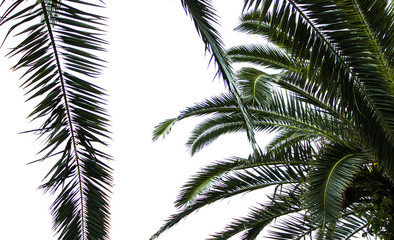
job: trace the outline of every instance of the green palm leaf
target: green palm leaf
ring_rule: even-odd
[[[233,93],[244,117],[247,128],[247,134],[253,146],[257,147],[254,137],[252,121],[242,101],[239,88],[238,83],[235,79],[228,57],[225,53],[220,35],[213,25],[213,24],[217,23],[217,17],[214,9],[209,0],[182,0],[182,4],[185,10],[191,17],[199,34],[205,45],[206,50],[211,52],[212,58],[215,62],[218,68],[217,74],[222,76],[231,93]]]
[[[241,237],[241,239],[256,239],[258,235],[266,226],[280,217],[284,215],[293,214],[302,211],[302,208],[300,208],[299,200],[299,196],[293,188],[292,191],[285,191],[280,195],[276,195],[272,197],[270,202],[266,204],[262,204],[258,207],[253,208],[247,217],[235,220],[227,226],[225,231],[219,232],[213,235],[210,239],[215,240],[221,240],[228,239],[238,233],[245,232]]]
[[[313,235],[317,228],[310,220],[306,215],[300,212],[301,213],[291,215],[284,218],[279,219],[277,224],[274,225],[272,230],[269,230],[269,234],[266,238],[273,239],[278,239],[276,240],[283,239],[281,240],[290,239],[295,240],[310,239],[314,239]]]
[[[275,79],[276,75],[270,75],[252,68],[242,68],[238,74],[238,78],[240,79],[240,83],[242,87],[243,96],[244,102],[254,101],[258,104],[263,106],[271,103],[272,89],[272,79]]]
[[[108,122],[106,111],[103,107],[105,94],[103,89],[86,80],[99,75],[104,61],[92,53],[103,51],[102,45],[107,44],[101,37],[105,18],[79,9],[94,9],[102,7],[88,1],[70,0],[56,1],[44,0],[31,3],[26,7],[21,5],[21,0],[11,4],[2,15],[0,22],[0,26],[10,22],[15,22],[8,32],[7,36],[16,30],[22,28],[17,34],[27,37],[7,54],[20,59],[12,69],[25,69],[23,86],[29,96],[28,100],[39,100],[38,104],[29,116],[34,120],[42,119],[42,123],[40,128],[33,131],[44,140],[44,146],[40,152],[43,156],[40,160],[49,161],[57,157],[52,168],[45,177],[46,182],[40,186],[45,191],[57,195],[51,207],[51,211],[53,218],[53,227],[60,239],[109,239],[109,198],[110,188],[112,184],[111,169],[106,163],[112,157],[98,149],[106,145],[105,141],[109,139]]]
[[[345,190],[351,183],[353,179],[359,171],[364,160],[364,156],[360,154],[359,149],[355,149],[350,146],[335,144],[337,145],[332,145],[326,144],[320,157],[316,161],[315,167],[311,172],[309,181],[310,187],[310,191],[305,195],[305,200],[309,210],[311,211],[311,215],[316,222],[321,222],[324,228],[326,223],[327,224],[335,223],[340,216],[341,215],[342,195]]]
[[[161,137],[165,137],[169,133],[176,122],[189,117],[194,116],[203,116],[211,114],[220,111],[224,113],[227,112],[231,112],[237,109],[236,102],[233,96],[228,94],[222,94],[219,96],[213,97],[200,103],[198,103],[191,107],[187,108],[178,115],[178,117],[165,120],[155,127],[152,138],[154,141]]]
[[[235,163],[228,162],[227,164],[219,162],[218,163],[202,171],[200,176],[196,176],[187,184],[183,188],[183,193],[178,201],[178,205],[188,202],[194,199],[194,201],[189,205],[185,205],[178,213],[171,216],[161,228],[161,229],[152,236],[151,239],[157,238],[161,233],[174,226],[180,221],[192,213],[205,206],[220,200],[228,198],[243,193],[279,184],[290,184],[295,182],[298,183],[302,181],[301,175],[297,174],[305,171],[305,169],[288,166],[284,166],[283,169],[278,167],[273,170],[267,166],[261,166],[247,170],[246,170],[244,166],[237,170],[224,173],[223,165],[227,167]],[[208,188],[206,187],[212,184],[212,186]]]

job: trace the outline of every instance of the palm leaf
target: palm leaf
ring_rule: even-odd
[[[269,230],[269,234],[266,238],[273,239],[278,239],[276,240],[283,239],[281,240],[290,239],[295,240],[308,239],[307,236],[310,239],[313,239],[313,234],[318,228],[311,222],[309,217],[304,213],[300,212],[300,213],[295,214],[279,219],[275,225],[274,225],[272,230]]]
[[[363,197],[368,198],[371,193],[363,190],[355,200],[347,197],[348,191],[358,187],[361,170],[373,160],[392,178],[393,126],[392,55],[393,29],[393,3],[387,0],[368,1],[364,0],[326,1],[288,0],[245,0],[244,9],[253,9],[250,13],[244,14],[238,29],[247,33],[261,35],[266,43],[235,47],[227,51],[234,62],[254,64],[260,67],[274,67],[282,72],[270,75],[253,68],[243,68],[238,76],[243,86],[242,91],[249,114],[254,121],[255,131],[278,132],[277,137],[269,144],[264,152],[256,152],[248,159],[213,164],[193,176],[182,190],[177,203],[182,208],[180,213],[172,216],[158,234],[201,207],[232,195],[263,188],[265,184],[276,185],[263,179],[277,180],[277,186],[287,185],[287,190],[299,190],[297,197],[300,214],[295,216],[296,212],[281,212],[270,220],[290,214],[290,218],[279,219],[274,225],[276,229],[270,236],[275,239],[301,239],[308,236],[323,239],[350,238],[367,226],[366,217],[357,215],[353,209]],[[241,113],[236,107],[236,103],[216,97],[187,109],[178,119],[199,115],[210,116],[194,128],[188,143],[194,153],[224,134],[245,130]],[[261,208],[248,218],[237,219],[223,231],[213,235],[213,239],[227,239],[243,231],[242,239],[254,239],[269,223],[269,219],[259,219],[266,209]],[[290,201],[288,192],[274,193],[271,203]],[[278,178],[285,168],[295,181],[287,184],[285,178]],[[374,16],[381,21],[388,21],[380,26]],[[291,175],[290,168],[298,178]]]
[[[350,214],[340,219],[340,222],[335,226],[336,230],[333,234],[333,238],[336,239],[346,239],[346,240],[351,238],[362,231],[364,231],[367,226],[367,220],[362,217],[357,217],[353,215]]]
[[[240,85],[241,83],[243,96],[245,102],[254,101],[258,104],[263,106],[271,103],[272,90],[272,86],[271,82],[275,77],[275,75],[270,75],[260,71],[250,68],[242,68],[237,75],[240,80]]]
[[[254,138],[253,127],[253,123],[243,103],[237,81],[236,81],[228,58],[225,53],[220,35],[213,25],[213,24],[217,23],[217,17],[210,0],[182,0],[182,4],[185,10],[191,17],[199,34],[205,45],[206,50],[210,51],[215,62],[218,68],[217,74],[221,75],[232,94],[234,94],[236,101],[242,112],[247,128],[247,133],[250,141],[255,148],[256,143]]]
[[[360,153],[359,149],[346,145],[339,145],[341,144],[332,145],[326,144],[320,157],[316,161],[315,167],[312,171],[309,178],[310,190],[305,196],[305,200],[309,210],[311,211],[311,217],[317,222],[321,223],[324,229],[326,225],[335,223],[341,214],[342,195],[345,190],[351,183],[353,179],[359,171],[364,156]]]
[[[251,44],[247,45],[244,45],[233,47],[228,50],[228,53],[231,58],[233,62],[240,63],[252,63],[257,65],[261,65],[267,67],[271,69],[277,69],[281,70],[286,69],[296,71],[300,68],[287,53],[282,49],[274,45],[270,44]]]
[[[305,159],[299,159],[303,157],[302,154],[292,157],[293,147],[285,148],[272,153],[256,156],[252,156],[248,159],[244,159],[236,158],[225,161],[219,161],[203,169],[189,180],[182,188],[182,190],[175,204],[181,208],[180,212],[171,216],[161,228],[161,229],[150,238],[155,239],[163,232],[172,227],[180,221],[192,213],[205,206],[223,199],[229,198],[236,195],[273,186],[281,185],[285,186],[294,183],[300,183],[306,180],[304,174],[308,170],[303,166],[306,162]]]
[[[299,202],[299,195],[297,195],[297,191],[291,190],[293,191],[285,191],[287,192],[280,195],[276,195],[272,197],[270,202],[266,204],[261,204],[260,207],[256,207],[252,209],[248,216],[244,218],[236,219],[231,223],[227,226],[225,230],[212,235],[211,240],[221,240],[228,239],[238,233],[245,232],[240,238],[246,240],[246,239],[251,240],[255,239],[261,231],[273,221],[283,216],[291,214],[296,213],[302,210],[301,206]]]
[[[44,146],[40,152],[43,156],[39,159],[48,161],[58,156],[56,161],[46,177],[47,181],[41,186],[44,190],[57,195],[51,207],[54,229],[60,239],[109,239],[109,198],[110,188],[112,184],[111,169],[106,162],[111,159],[109,155],[99,150],[106,145],[105,141],[109,139],[108,122],[106,111],[103,107],[105,94],[103,89],[86,80],[99,75],[103,66],[104,61],[92,53],[103,51],[102,45],[107,43],[101,38],[105,18],[79,9],[87,9],[92,10],[102,6],[87,1],[71,0],[55,1],[44,0],[35,2],[23,8],[19,5],[25,1],[16,1],[8,7],[2,15],[0,25],[10,22],[16,22],[10,29],[7,36],[18,29],[23,28],[16,34],[27,37],[9,52],[8,56],[20,58],[12,69],[27,69],[23,75],[24,81],[22,87],[27,90],[28,100],[39,100],[38,104],[29,116],[34,120],[43,119],[41,127],[33,131],[44,140]]]
[[[228,94],[221,94],[221,95],[213,97],[212,98],[196,104],[192,107],[188,107],[183,111],[175,118],[168,119],[164,121],[157,125],[154,129],[152,138],[154,141],[161,137],[165,137],[171,130],[171,129],[176,122],[189,117],[194,116],[204,116],[215,113],[219,111],[224,113],[229,112],[237,111],[236,101],[235,101],[233,96]]]

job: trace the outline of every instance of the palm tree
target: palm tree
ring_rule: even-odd
[[[247,158],[234,158],[215,162],[200,171],[185,184],[176,202],[179,212],[171,216],[163,226],[151,239],[155,238],[190,214],[207,205],[238,194],[274,186],[275,190],[269,197],[269,201],[253,208],[248,216],[234,220],[224,230],[213,235],[211,239],[227,239],[243,231],[242,239],[255,239],[268,225],[272,227],[267,236],[274,239],[300,239],[306,237],[326,239],[348,239],[360,233],[375,235],[390,240],[394,233],[393,219],[394,173],[393,160],[394,138],[394,73],[393,68],[394,34],[393,25],[394,13],[393,2],[388,0],[374,1],[323,1],[285,0],[259,1],[245,0],[245,7],[254,9],[243,15],[238,30],[251,34],[258,34],[265,40],[263,44],[245,45],[229,49],[228,54],[233,62],[253,64],[255,67],[244,67],[238,74],[242,97],[255,131],[276,132],[276,137],[263,151],[256,151]],[[166,120],[155,128],[154,140],[168,133],[176,122],[192,116],[210,116],[197,125],[187,143],[193,154],[224,134],[246,130],[243,116],[233,95],[224,94],[204,101],[184,110],[178,117]],[[275,74],[264,72],[260,67],[268,67],[278,70]]]
[[[56,159],[54,164],[46,176],[46,182],[40,186],[44,191],[57,195],[51,207],[54,229],[60,239],[108,239],[109,223],[109,194],[112,183],[111,170],[107,163],[112,157],[102,151],[109,137],[107,113],[105,109],[104,90],[90,82],[100,74],[104,61],[93,53],[103,51],[106,43],[102,38],[105,17],[89,12],[102,7],[93,1],[65,0],[51,0],[25,1],[23,0],[0,2],[0,8],[4,9],[0,16],[0,25],[9,27],[7,37],[17,31],[16,35],[22,38],[21,42],[10,50],[8,57],[20,57],[13,70],[25,69],[22,86],[29,96],[28,100],[38,99],[38,104],[29,116],[33,120],[41,119],[41,127],[31,131],[44,141],[44,146],[40,151],[41,157],[38,161]]]

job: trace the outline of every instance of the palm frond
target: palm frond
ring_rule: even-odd
[[[342,195],[358,172],[365,157],[360,153],[359,149],[355,148],[350,145],[342,145],[338,144],[332,145],[326,144],[320,157],[316,159],[315,167],[310,174],[309,180],[310,190],[305,196],[305,200],[312,217],[315,221],[321,224],[323,229],[329,224],[335,223],[340,216],[341,212],[341,206],[343,199]]]
[[[202,169],[193,176],[183,185],[175,204],[176,207],[181,207],[193,203],[200,193],[201,194],[207,190],[214,184],[216,180],[226,173],[241,166],[244,166],[246,162],[249,162],[248,159],[236,158],[232,158],[224,161],[217,161],[210,165]]]
[[[299,200],[299,192],[291,190],[284,192],[280,195],[276,195],[271,198],[271,201],[266,204],[262,204],[258,207],[253,208],[247,217],[244,218],[236,219],[226,227],[226,229],[213,235],[209,240],[221,240],[228,239],[235,235],[239,233],[244,232],[240,239],[247,240],[254,240],[262,230],[272,222],[281,217],[284,216],[302,211],[302,209]]]
[[[247,127],[247,132],[249,139],[253,146],[257,148],[254,136],[253,127],[253,123],[242,100],[238,84],[234,77],[233,71],[230,65],[229,59],[225,53],[220,35],[213,25],[213,24],[217,23],[217,17],[210,0],[182,0],[182,4],[185,10],[191,17],[199,34],[203,41],[207,50],[211,52],[213,60],[214,60],[218,68],[217,74],[221,75],[228,86],[243,114],[245,123]]]
[[[249,111],[251,115],[255,119],[255,130],[268,132],[279,131],[296,131],[300,136],[316,138],[323,137],[341,142],[342,140],[338,135],[344,132],[343,125],[335,118],[313,106],[305,105],[302,99],[288,95],[288,94],[278,91],[273,94],[271,104],[263,107],[259,102],[248,103]],[[207,107],[205,113],[212,110],[213,117],[204,120],[195,127],[187,143],[191,151],[191,154],[194,154],[222,135],[234,132],[244,131],[244,124],[237,108],[226,105],[217,105],[216,108]],[[203,104],[197,104],[189,109],[188,107],[187,112],[193,108],[193,113],[203,113],[199,108],[209,105]],[[214,100],[208,104],[222,103]]]
[[[374,179],[380,184],[393,177],[393,101],[393,21],[393,3],[389,0],[346,0],[342,1],[276,0],[245,0],[244,9],[253,9],[241,17],[241,24],[237,29],[247,33],[263,36],[265,43],[235,47],[227,52],[234,62],[253,64],[263,68],[268,67],[279,69],[280,73],[270,75],[253,68],[243,68],[239,75],[244,99],[256,131],[276,132],[277,136],[263,151],[257,152],[242,161],[217,162],[193,176],[183,188],[177,204],[183,208],[179,214],[174,216],[164,225],[163,230],[198,209],[218,200],[271,185],[285,186],[297,192],[298,211],[280,213],[270,220],[286,215],[291,218],[280,219],[272,225],[277,229],[269,236],[274,239],[301,239],[308,236],[323,239],[348,239],[368,226],[368,216],[360,214],[371,206],[359,206],[364,198],[370,199],[373,191],[365,190],[368,181],[361,182],[364,169],[374,162],[381,168],[384,179]],[[224,134],[246,130],[241,113],[230,101],[212,101],[189,108],[187,114],[210,116],[194,128],[188,143],[194,153]],[[213,235],[213,239],[227,239],[243,231],[242,239],[254,239],[271,222],[267,219],[258,219],[267,209],[263,207],[247,218],[237,219],[223,231]],[[282,192],[272,197],[270,205],[292,200],[288,198],[290,192]],[[357,196],[349,199],[352,190],[362,188]],[[295,181],[286,182],[288,175]],[[267,177],[278,182],[264,181]],[[378,21],[385,21],[381,26]]]
[[[245,126],[243,121],[243,117],[239,115],[219,115],[207,119],[196,126],[193,130],[186,144],[190,151],[191,155],[193,155],[208,145],[221,136],[228,133],[232,133],[241,131],[245,131]]]
[[[162,122],[155,127],[153,133],[153,138],[152,136],[153,142],[161,137],[165,137],[171,130],[172,127],[176,122],[189,117],[196,116],[203,116],[219,112],[223,113],[237,111],[238,109],[236,103],[233,96],[224,92],[223,94],[211,98],[196,104],[194,106],[188,107],[184,110],[175,118],[168,119]]]
[[[255,162],[252,158],[248,160],[236,159],[223,162],[217,162],[209,166],[190,179],[183,187],[181,193],[176,202],[177,206],[182,206],[180,212],[171,216],[161,228],[161,229],[150,238],[155,239],[162,233],[167,230],[192,213],[203,207],[221,200],[229,198],[247,192],[265,188],[275,185],[285,185],[295,183],[299,183],[305,180],[302,174],[308,170],[302,167],[288,165],[286,161],[282,160],[283,165],[274,167],[278,160],[270,163],[271,159],[267,159],[265,164],[263,160],[259,163]]]
[[[274,75],[270,75],[252,68],[242,68],[237,75],[240,80],[240,83],[242,87],[243,98],[245,102],[254,101],[258,104],[263,106],[271,103],[272,90],[272,86],[271,82],[275,77]]]
[[[317,230],[317,226],[312,223],[306,213],[299,213],[295,214],[279,219],[273,227],[273,229],[269,231],[267,238],[270,239],[284,240],[287,239],[295,240],[308,239],[307,237],[312,240],[313,239],[313,233]]]
[[[59,239],[109,239],[109,195],[112,182],[111,169],[106,163],[112,157],[100,150],[109,138],[107,113],[103,106],[105,102],[105,92],[99,87],[86,80],[99,75],[103,66],[104,61],[92,53],[104,51],[103,45],[107,43],[102,38],[105,21],[104,17],[78,9],[88,9],[92,11],[103,6],[88,1],[70,0],[56,1],[42,0],[36,1],[24,8],[20,4],[25,1],[16,1],[5,10],[0,21],[0,25],[10,22],[16,22],[10,28],[8,35],[21,28],[17,35],[27,36],[24,40],[11,50],[8,56],[21,58],[12,69],[27,69],[23,75],[24,81],[22,87],[27,90],[28,100],[39,100],[38,104],[29,116],[32,120],[44,119],[39,129],[33,131],[44,140],[44,146],[40,152],[44,156],[40,159],[47,161],[59,157],[45,178],[47,181],[40,188],[57,196],[51,207],[54,231],[58,234]]]
[[[267,67],[271,69],[278,69],[280,70],[287,69],[295,71],[299,68],[290,56],[288,56],[286,52],[272,44],[267,44],[263,45],[259,44],[251,44],[247,45],[244,45],[233,47],[228,50],[228,53],[232,61],[236,63],[251,63]]]
[[[349,239],[358,234],[366,229],[367,225],[367,221],[363,217],[359,217],[352,215],[354,214],[349,214],[349,215],[342,217],[339,221],[335,227],[336,229],[332,237],[334,239]]]

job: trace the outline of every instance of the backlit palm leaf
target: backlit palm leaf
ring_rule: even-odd
[[[103,107],[105,94],[101,88],[91,83],[92,78],[100,74],[103,62],[94,52],[103,51],[105,42],[101,37],[105,21],[104,17],[88,12],[103,7],[91,1],[67,0],[60,1],[54,0],[28,1],[17,0],[10,4],[2,14],[0,25],[13,24],[10,28],[8,35],[19,29],[18,35],[26,37],[7,55],[20,58],[13,69],[25,69],[23,85],[29,96],[28,100],[39,101],[29,117],[35,120],[41,119],[42,123],[39,129],[33,131],[44,140],[44,147],[40,152],[44,161],[56,160],[41,188],[57,196],[50,209],[53,217],[53,227],[60,239],[109,239],[109,194],[112,183],[111,169],[106,162],[112,158],[102,151],[109,137],[107,114]]]
[[[234,77],[233,71],[228,58],[224,51],[222,39],[219,33],[214,26],[217,22],[217,16],[210,0],[181,0],[185,11],[189,14],[193,21],[197,30],[205,45],[206,50],[212,54],[212,58],[218,67],[218,74],[222,76],[231,93],[235,96],[236,101],[242,112],[247,128],[247,134],[254,147],[256,143],[254,138],[253,125],[252,121],[241,99],[238,83]]]

